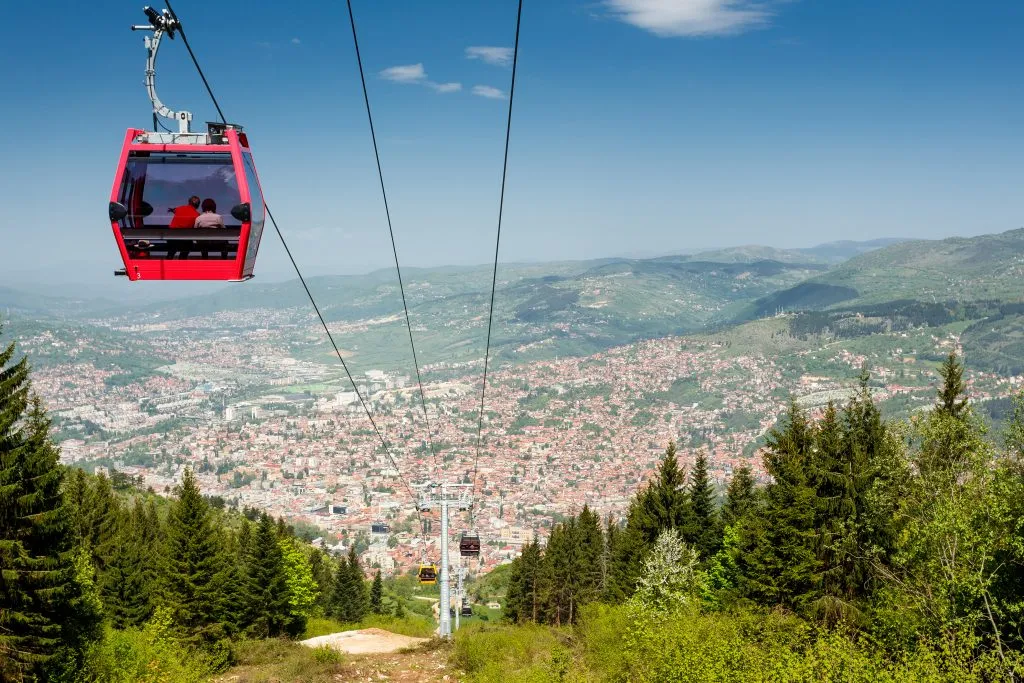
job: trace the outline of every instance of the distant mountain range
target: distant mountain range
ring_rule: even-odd
[[[844,241],[791,250],[749,246],[646,259],[610,258],[586,261],[499,265],[494,349],[505,360],[526,361],[542,356],[587,354],[639,339],[717,329],[779,312],[821,312],[812,329],[831,329],[850,316],[861,312],[876,321],[898,317],[897,324],[944,320],[980,321],[999,314],[1002,329],[1024,331],[1024,324],[1007,305],[1024,299],[1024,229],[993,235],[930,241],[890,239],[861,242]],[[169,321],[256,309],[287,312],[293,322],[308,325],[312,320],[306,295],[297,281],[255,282],[225,287],[206,295],[123,304],[97,299],[53,297],[0,287],[0,311],[32,317],[79,318],[119,316],[138,322]],[[462,362],[481,356],[489,297],[490,266],[402,269],[418,349],[426,361]],[[362,275],[313,277],[308,282],[327,320],[343,329],[342,345],[366,363],[386,367],[406,362],[407,348],[395,271],[385,269]],[[982,347],[996,350],[992,362],[1004,367],[1014,363],[1018,348],[997,343],[990,331]],[[253,315],[251,325],[264,325],[262,315]],[[844,329],[860,329],[846,321]]]

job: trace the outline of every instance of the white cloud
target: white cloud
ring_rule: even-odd
[[[513,53],[512,48],[505,47],[483,46],[472,46],[466,48],[465,52],[468,59],[478,59],[490,64],[501,66],[508,66],[512,63]]]
[[[290,42],[295,45],[300,45],[302,41],[297,37],[293,37]]]
[[[431,82],[427,84],[439,93],[448,93],[460,91],[462,87],[461,83],[456,82],[444,83],[435,83]]]
[[[766,24],[773,15],[764,0],[604,0],[605,5],[613,16],[624,22],[649,31],[661,37],[730,35],[741,33]]]
[[[438,83],[429,79],[422,63],[410,65],[399,65],[382,70],[379,75],[383,78],[397,83],[422,85],[430,88],[439,93],[450,93],[459,91],[462,87],[461,83],[456,82]]]
[[[481,85],[475,85],[472,90],[473,94],[483,97],[493,99],[505,99],[506,95],[502,90],[491,86]]]
[[[380,72],[380,76],[385,79],[401,83],[416,83],[426,81],[426,73],[422,63],[418,63],[411,65],[403,65],[387,68]]]

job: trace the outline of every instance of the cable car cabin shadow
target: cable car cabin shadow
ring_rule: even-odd
[[[209,124],[209,133],[166,134],[130,129],[126,135],[108,206],[109,219],[125,265],[124,274],[131,280],[213,280],[239,281],[251,278],[265,221],[265,206],[245,133],[230,124]]]

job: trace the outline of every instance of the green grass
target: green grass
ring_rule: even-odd
[[[217,680],[229,680],[235,683],[272,683],[298,682],[323,683],[336,681],[343,672],[344,655],[330,648],[310,648],[290,641],[271,639],[272,640],[243,641],[236,646],[237,665]]]
[[[454,637],[454,646],[449,663],[467,674],[467,681],[511,683],[558,680],[553,669],[556,657],[564,657],[566,652],[558,632],[548,627],[529,625],[518,626],[498,625],[470,626],[457,632]]]

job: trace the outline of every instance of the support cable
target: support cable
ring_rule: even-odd
[[[429,417],[425,400],[425,395],[411,325],[410,315],[404,290],[404,286],[400,268],[395,236],[392,225],[379,152],[375,134],[375,130],[357,35],[356,25],[351,0],[347,0],[347,4],[356,56],[375,157],[396,270],[415,370],[419,391],[420,399],[436,473],[441,474],[438,464],[438,454],[433,440]]]
[[[217,111],[222,123],[227,124],[226,119],[222,110],[202,69],[201,68],[195,55],[191,48],[182,24],[178,18],[171,5],[169,0],[164,0],[167,7],[170,12],[178,22],[178,30],[185,46]]]
[[[475,493],[480,452],[482,447],[482,431],[487,383],[489,355],[491,343],[496,284],[505,191],[508,165],[508,157],[518,53],[522,6],[524,0],[519,0],[517,13],[508,111],[505,142],[503,167],[493,268],[483,375],[478,424],[476,451],[473,464],[472,491]],[[471,506],[470,515],[471,527],[475,516],[475,506]]]
[[[416,494],[402,473],[388,443],[379,428],[366,401],[359,390],[345,360],[342,355],[306,281],[269,207],[264,198],[264,208],[308,297],[349,380],[388,458],[398,474],[399,478],[409,492],[422,529],[422,516],[420,512]],[[226,122],[223,112],[194,54],[189,46],[179,20],[179,32],[180,32],[195,66],[222,121]],[[169,11],[174,14],[169,1],[165,0]],[[250,166],[254,174],[256,170]]]

